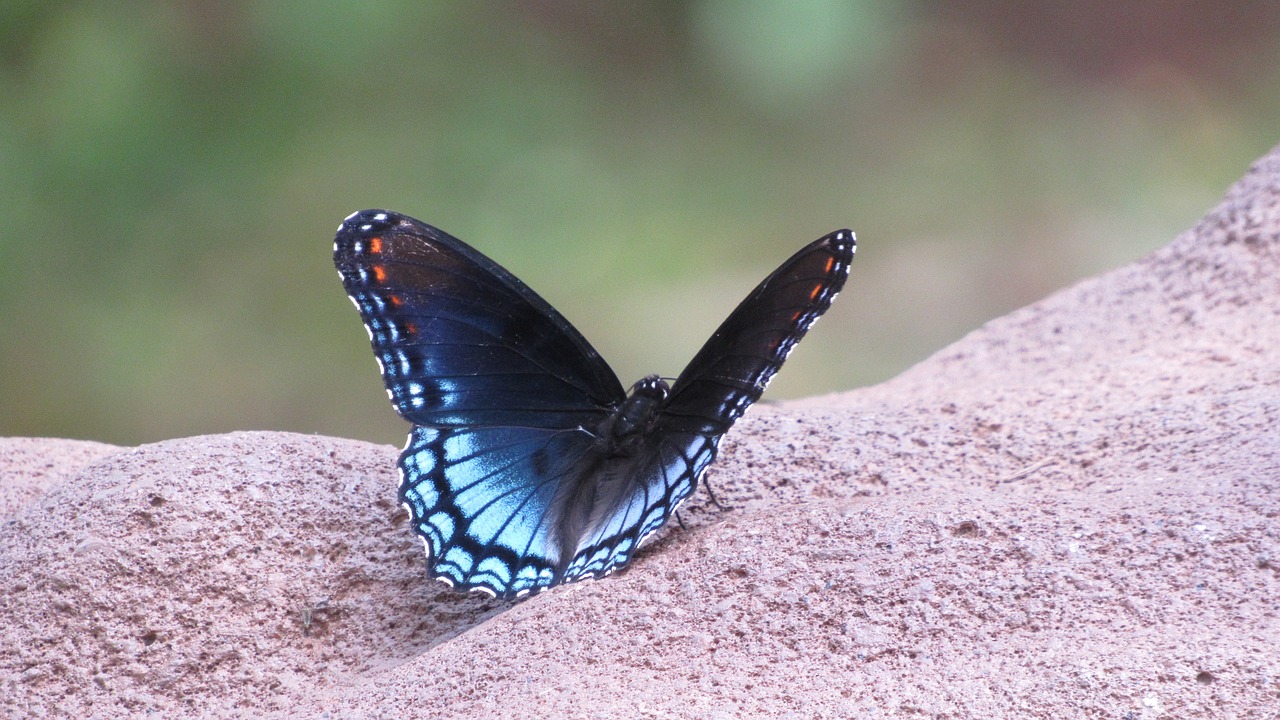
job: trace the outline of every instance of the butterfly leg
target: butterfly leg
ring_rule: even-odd
[[[731,509],[721,504],[715,496],[711,489],[709,484],[704,480],[702,484],[705,487],[712,504],[722,513]],[[679,511],[674,511],[674,515],[682,531],[687,529],[680,515]]]
[[[731,509],[721,504],[716,497],[709,484],[704,478],[703,483],[702,483],[707,492],[712,504],[719,510],[723,512]]]

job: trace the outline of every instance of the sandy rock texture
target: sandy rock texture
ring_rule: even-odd
[[[1280,706],[1280,151],[1257,163],[1201,223],[1155,254],[990,323],[890,382],[854,392],[753,409],[728,436],[708,477],[728,511],[709,509],[703,492],[683,511],[687,530],[665,528],[626,571],[603,581],[563,587],[514,605],[453,592],[424,576],[420,546],[395,501],[395,448],[331,438],[264,432],[188,438],[134,448],[34,439],[0,440],[0,715],[519,718],[1277,718]]]
[[[44,438],[0,438],[0,519],[7,519],[17,514],[19,510],[38,499],[51,487],[75,475],[85,466],[100,458],[119,451],[118,447],[102,443]]]

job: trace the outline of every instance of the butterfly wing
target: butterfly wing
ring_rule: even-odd
[[[500,597],[512,597],[536,591],[560,582],[565,552],[556,531],[559,526],[560,487],[577,483],[591,464],[592,438],[582,431],[513,427],[436,428],[415,427],[401,458],[401,501],[408,507],[429,554],[432,575],[458,588],[483,590]]]
[[[607,469],[594,497],[602,516],[590,524],[592,530],[582,536],[575,556],[567,569],[565,580],[602,576],[626,564],[643,539],[666,522],[681,502],[693,493],[704,471],[714,459],[719,440],[737,418],[759,397],[788,354],[817,318],[826,311],[845,282],[856,245],[853,233],[844,229],[825,236],[799,251],[769,276],[735,309],[677,379],[658,419],[657,431],[649,435],[639,452]]]
[[[380,210],[367,210],[350,215],[337,230],[333,257],[345,288],[363,318],[391,400],[401,415],[417,425],[438,427],[482,425],[504,425],[561,429],[593,424],[626,396],[621,384],[597,352],[556,310],[509,272],[463,242],[431,226],[404,215]]]
[[[596,500],[597,508],[608,509],[590,523],[591,530],[580,537],[576,552],[565,573],[564,581],[603,577],[628,563],[637,547],[651,534],[667,522],[681,503],[695,490],[698,479],[713,459],[719,438],[675,431],[652,436],[641,451],[634,456],[618,462],[612,473],[618,488],[600,487]]]
[[[856,246],[855,233],[841,229],[815,241],[795,254],[764,280],[738,306],[707,341],[675,382],[661,422],[663,428],[719,436],[758,399],[795,345],[829,307],[846,280]]]
[[[401,497],[428,549],[430,574],[460,587],[482,589],[505,598],[558,583],[575,545],[561,536],[561,518],[576,505],[564,488],[580,488],[598,465],[600,451],[590,433],[626,396],[616,376],[590,344],[553,308],[509,272],[458,239],[408,216],[372,209],[350,215],[337,230],[333,256],[344,286],[364,321],[390,397],[398,412],[416,425],[400,458]]]
[[[408,508],[429,552],[432,575],[458,588],[482,590],[503,598],[519,597],[562,583],[601,577],[627,564],[642,540],[666,522],[676,506],[694,490],[693,482],[714,456],[714,441],[693,434],[651,438],[646,450],[628,458],[605,458],[599,453],[594,437],[584,431],[510,427],[443,428],[415,427],[399,462],[403,479],[399,498]],[[591,508],[604,510],[599,517],[571,517],[576,512],[589,513]],[[590,527],[584,534],[569,528]]]

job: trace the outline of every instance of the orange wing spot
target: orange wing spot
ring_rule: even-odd
[[[403,304],[403,300],[399,296],[395,295],[388,295],[386,298],[386,302],[390,305],[395,308],[400,308]]]
[[[378,237],[371,237],[368,242],[369,254],[380,254],[382,251],[382,238]]]
[[[823,289],[823,285],[818,285],[813,288],[810,294],[810,301],[817,299],[821,293]]]
[[[407,322],[404,326],[404,334],[406,335],[413,336],[417,334],[418,330],[415,323],[411,322]]]
[[[823,273],[828,273],[832,270],[836,262],[834,257],[832,257],[827,260]]]
[[[802,317],[803,313],[802,311],[796,311],[792,316],[790,320],[791,323],[795,323]]]
[[[375,265],[370,268],[375,278],[378,283],[385,283],[387,276],[385,268],[380,265]]]

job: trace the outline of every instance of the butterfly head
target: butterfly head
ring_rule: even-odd
[[[633,384],[629,396],[633,398],[638,396],[648,398],[660,402],[668,398],[670,387],[666,380],[657,374],[647,376]]]

